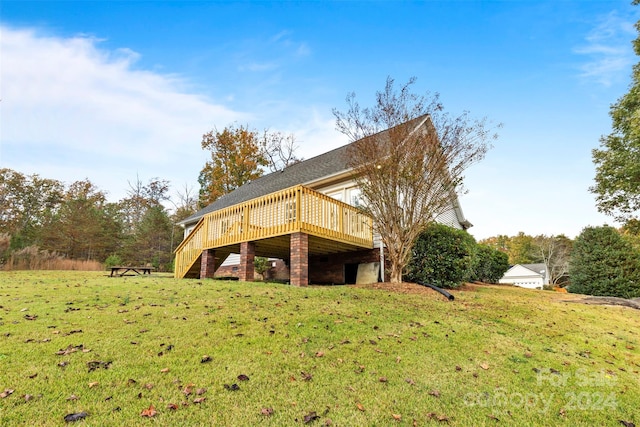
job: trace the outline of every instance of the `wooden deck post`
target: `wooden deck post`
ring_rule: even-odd
[[[240,257],[239,276],[239,280],[244,281],[254,281],[254,276],[255,274],[254,269],[255,247],[255,242],[242,242],[240,245]]]
[[[307,286],[309,282],[308,277],[308,255],[309,251],[308,244],[308,235],[305,233],[297,232],[290,235],[290,284],[296,286]]]
[[[201,264],[200,275],[200,279],[210,278],[214,278],[215,268],[215,249],[204,249],[202,252]]]

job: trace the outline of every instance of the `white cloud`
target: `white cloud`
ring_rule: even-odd
[[[581,77],[591,81],[595,81],[607,87],[612,85],[615,81],[628,76],[631,72],[634,56],[630,41],[635,37],[633,22],[622,18],[614,11],[605,16],[589,33],[585,38],[585,44],[574,49],[575,53],[588,57],[588,61],[581,66]]]
[[[177,76],[162,74],[134,68],[140,54],[125,48],[110,51],[102,48],[100,39],[83,36],[67,38],[41,35],[35,30],[0,26],[0,57],[2,65],[0,69],[0,166],[69,182],[88,177],[101,188],[119,196],[119,190],[126,190],[127,180],[135,180],[137,173],[143,181],[153,177],[168,179],[177,187],[194,181],[204,162],[199,144],[202,134],[213,127],[248,118],[247,114],[239,113],[187,90],[185,81]]]

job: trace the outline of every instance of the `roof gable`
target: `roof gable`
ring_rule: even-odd
[[[505,272],[503,277],[526,276],[530,276],[545,277],[546,267],[542,262],[538,264],[518,264],[514,265]]]

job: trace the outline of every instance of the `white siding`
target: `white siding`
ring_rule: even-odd
[[[515,265],[508,270],[498,282],[502,284],[512,284],[516,286],[532,289],[542,289],[545,283],[545,278],[541,275],[521,265]]]
[[[446,225],[453,228],[459,229],[463,229],[462,225],[461,225],[456,211],[452,205],[447,211],[440,215],[436,217],[436,221],[441,224]]]

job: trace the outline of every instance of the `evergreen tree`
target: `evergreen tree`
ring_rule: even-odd
[[[601,227],[586,227],[577,238],[576,238],[570,260],[569,270],[571,283],[567,290],[573,293],[579,293],[600,296],[613,296],[625,298],[640,297],[640,255],[626,239],[621,236],[617,230],[608,226]]]

